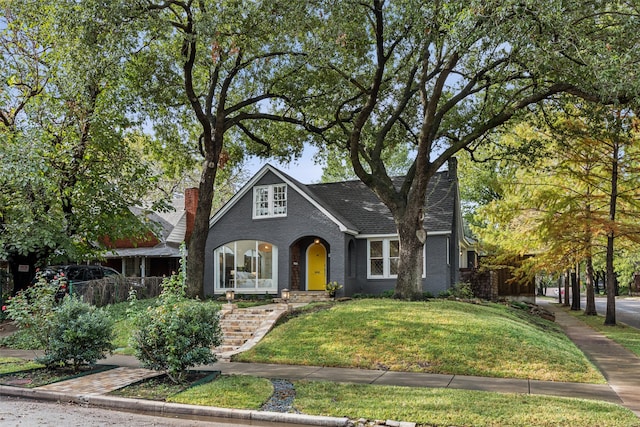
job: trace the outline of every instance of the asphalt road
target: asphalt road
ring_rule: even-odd
[[[640,329],[640,298],[635,297],[633,298],[622,298],[618,297],[615,304],[616,308],[616,321],[625,323],[626,324]],[[599,315],[606,315],[606,297],[598,297],[596,300],[596,309]],[[586,305],[584,298],[581,302],[581,307],[583,310]]]
[[[248,424],[240,420],[233,419],[214,421],[206,421],[152,416],[83,406],[77,404],[36,401],[5,396],[0,396],[0,425],[4,426],[35,427],[57,427],[61,426],[70,427],[91,427],[114,426],[141,427],[200,427],[275,426],[280,424],[262,423],[252,422]]]
[[[633,327],[640,329],[640,297],[616,297],[616,321],[621,322]],[[600,296],[595,298],[596,305],[596,309],[599,315],[605,315],[607,302],[606,296]],[[554,288],[549,288],[546,295],[557,299],[557,290]],[[586,307],[586,299],[583,292],[581,298],[581,311]]]

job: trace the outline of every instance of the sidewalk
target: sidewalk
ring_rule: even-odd
[[[623,347],[590,328],[564,311],[554,303],[546,300],[539,300],[539,304],[554,312],[556,316],[556,321],[565,331],[568,336],[602,372],[611,388],[622,401],[622,405],[633,411],[636,415],[640,416],[640,358]]]
[[[220,371],[224,374],[235,374],[294,380],[306,379],[336,382],[417,387],[430,387],[572,397],[601,400],[621,404],[640,416],[640,359],[620,346],[575,319],[551,302],[542,300],[538,302],[556,314],[556,323],[564,328],[567,334],[603,373],[609,384],[589,384],[449,375],[322,367],[248,363],[220,362],[197,369]],[[142,370],[137,360],[129,356],[114,355],[100,362],[119,366],[125,369],[112,370],[112,375],[118,378],[110,378],[109,371],[103,375],[104,380],[99,381],[92,375],[71,380],[62,385],[62,391],[56,387],[40,388],[19,391],[21,396],[42,397],[52,396],[59,399],[62,394],[65,399],[105,406],[111,401],[116,408],[122,409],[127,400],[132,401],[131,406],[140,411],[140,400],[115,398],[105,395],[129,373],[133,383],[138,376],[151,375],[151,371]],[[298,417],[293,421],[285,420],[289,414],[279,414],[278,421],[328,425],[342,425],[343,419],[319,420],[315,417],[303,420]],[[0,356],[11,356],[33,358],[35,352],[6,349],[0,349]],[[205,415],[205,408],[191,407],[187,413]],[[17,387],[0,386],[0,394],[12,393]],[[165,415],[172,404],[155,403]]]

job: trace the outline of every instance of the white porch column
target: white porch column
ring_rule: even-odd
[[[144,278],[146,277],[146,257],[142,257],[141,260],[140,270],[141,272],[141,277]]]

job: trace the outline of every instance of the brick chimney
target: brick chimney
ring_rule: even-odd
[[[185,242],[189,242],[194,226],[196,212],[198,204],[199,190],[198,188],[187,188],[184,193],[184,197],[185,201],[184,208],[186,212],[186,221]]]
[[[450,181],[455,180],[457,180],[457,158],[452,156],[448,160],[448,172],[447,176]]]

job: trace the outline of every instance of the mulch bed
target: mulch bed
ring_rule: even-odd
[[[181,392],[193,386],[208,382],[212,380],[220,374],[219,372],[203,371],[189,371],[185,376],[183,381],[179,383],[173,382],[167,375],[163,375],[144,380],[114,391],[109,394],[124,397],[151,400],[165,401],[168,397]]]
[[[43,368],[21,371],[5,374],[0,374],[0,384],[5,385],[29,388],[33,388],[49,384],[82,376],[97,373],[117,367],[113,365],[94,365],[92,366],[82,367],[78,372],[69,367],[53,369]]]

